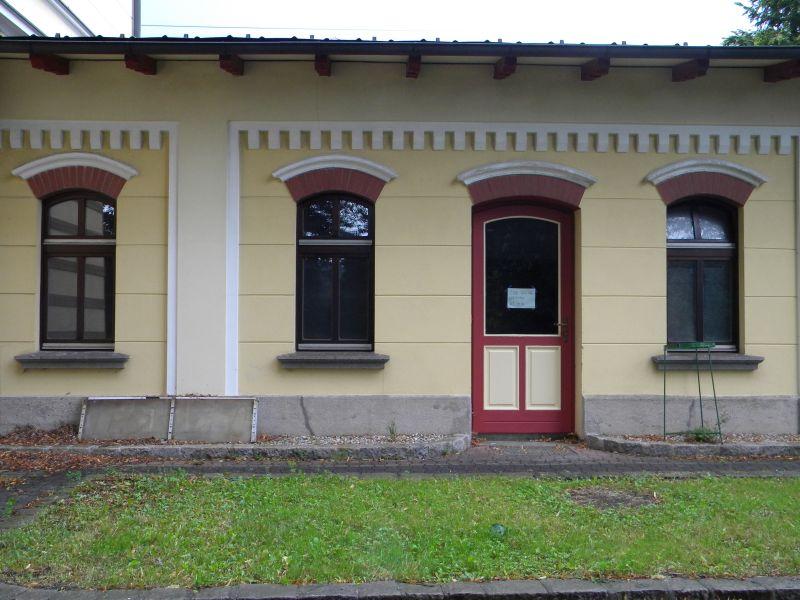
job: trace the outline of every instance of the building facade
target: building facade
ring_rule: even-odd
[[[726,431],[798,432],[798,235],[800,103],[799,49],[241,40],[106,40],[0,39],[0,144],[0,431],[27,424],[48,427],[77,420],[86,396],[252,396],[259,399],[259,433],[454,433],[655,433],[661,431],[665,381],[670,430],[697,425],[695,353],[663,348],[669,343],[714,342],[711,358]]]

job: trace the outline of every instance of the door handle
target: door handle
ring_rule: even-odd
[[[555,324],[558,328],[564,342],[568,341],[568,334],[569,336],[568,327],[568,323],[567,319],[563,319],[565,321],[556,323]]]

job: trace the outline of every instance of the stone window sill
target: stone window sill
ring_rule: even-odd
[[[14,359],[25,369],[123,369],[130,355],[108,351],[80,351],[49,350],[17,355]]]
[[[302,351],[279,355],[277,359],[283,368],[288,369],[382,369],[389,360],[388,355],[371,352],[336,351]]]
[[[765,357],[728,352],[711,352],[711,361],[714,371],[752,371],[757,369]],[[691,371],[696,369],[695,352],[670,352],[665,357],[662,353],[651,357],[658,371]],[[699,370],[709,371],[708,356],[707,352],[699,351]]]

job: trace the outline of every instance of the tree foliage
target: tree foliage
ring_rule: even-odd
[[[750,30],[735,30],[722,43],[727,46],[800,45],[800,0],[748,0],[747,5],[743,2],[737,2],[756,29]]]

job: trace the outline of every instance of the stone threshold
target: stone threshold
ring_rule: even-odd
[[[586,439],[587,446],[592,449],[625,454],[656,457],[707,457],[711,456],[732,457],[769,457],[800,456],[800,443],[776,442],[765,442],[761,443],[747,442],[705,443],[690,443],[632,440],[614,436],[605,436],[594,434],[587,434]]]
[[[684,578],[613,580],[545,579],[478,582],[459,582],[440,584],[409,584],[387,581],[358,584],[304,585],[251,584],[193,590],[184,588],[122,589],[103,591],[67,589],[58,590],[17,586],[0,583],[0,597],[4,600],[171,600],[286,600],[303,599],[326,600],[466,600],[482,598],[501,600],[557,599],[562,600],[632,600],[636,599],[705,600],[717,599],[732,600],[787,600],[800,598],[800,576],[783,577],[755,577],[746,579]]]
[[[470,434],[454,434],[433,440],[408,443],[390,443],[323,445],[283,445],[262,443],[156,444],[109,445],[92,445],[88,444],[40,446],[14,445],[0,445],[0,451],[29,452],[52,452],[114,456],[142,456],[171,459],[234,459],[238,458],[292,460],[397,460],[434,458],[465,451],[470,447],[471,438]]]

